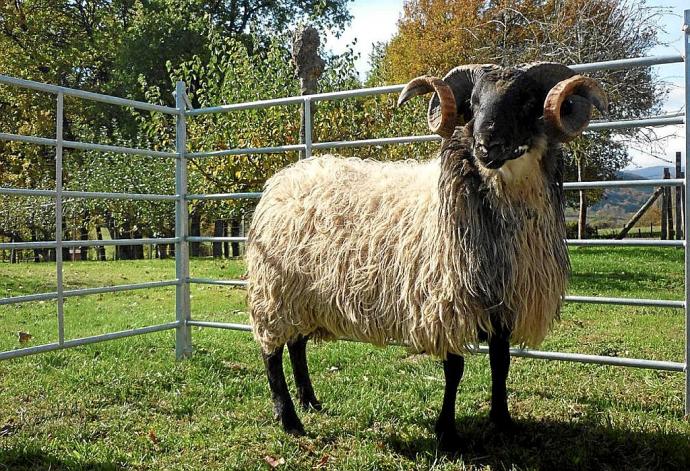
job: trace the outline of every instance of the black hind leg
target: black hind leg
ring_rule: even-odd
[[[293,402],[290,396],[284,374],[282,362],[284,346],[282,346],[270,353],[262,353],[274,404],[274,407],[277,417],[281,422],[283,429],[288,433],[294,435],[305,435],[304,427],[296,413]]]
[[[322,406],[315,396],[308,369],[306,353],[306,345],[309,337],[301,336],[296,340],[288,343],[288,348],[293,370],[299,400],[301,407],[305,410],[312,408],[318,411],[322,409]]]

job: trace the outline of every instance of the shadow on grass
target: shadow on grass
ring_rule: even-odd
[[[550,421],[518,420],[516,433],[509,435],[497,434],[486,418],[462,417],[457,424],[462,441],[460,455],[446,459],[474,466],[480,469],[546,469],[550,470],[589,469],[690,469],[690,443],[687,435],[681,433],[647,432],[637,432],[591,423],[566,423]],[[427,438],[406,440],[392,434],[386,441],[392,450],[415,461],[426,460],[430,465],[439,459],[435,440]]]
[[[88,470],[111,471],[123,469],[121,465],[117,465],[113,463],[82,462],[72,459],[61,459],[57,457],[39,449],[8,450],[0,449],[0,471],[9,470],[15,471],[64,470]]]

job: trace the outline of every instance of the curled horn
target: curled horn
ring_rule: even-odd
[[[525,72],[544,86],[546,93],[546,98],[544,104],[544,121],[547,132],[555,138],[565,142],[572,140],[584,131],[590,121],[593,107],[595,107],[603,114],[607,113],[608,101],[605,93],[597,81],[590,78],[575,74],[572,70],[563,65],[551,63],[538,63],[523,67]]]
[[[413,97],[431,92],[435,92],[430,101],[427,116],[427,120],[431,131],[447,139],[451,137],[456,126],[465,124],[471,119],[470,96],[479,74],[499,67],[494,65],[479,65],[473,64],[454,68],[442,79],[429,76],[418,77],[409,82],[400,94],[398,101],[398,107]]]
[[[433,99],[430,104],[427,119],[430,130],[434,133],[446,139],[451,137],[455,127],[457,112],[454,95],[449,85],[439,78],[431,76],[422,76],[414,79],[408,83],[402,91],[397,102],[397,106],[400,106],[406,102],[412,97],[428,93],[433,91],[436,101],[436,105],[432,107]]]

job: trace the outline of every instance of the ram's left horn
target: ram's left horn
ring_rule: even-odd
[[[455,128],[457,115],[456,102],[453,92],[449,85],[441,79],[431,76],[421,76],[410,81],[403,89],[398,99],[397,106],[401,106],[412,97],[432,92],[435,92],[439,99],[441,105],[437,108],[429,111],[427,118],[428,124],[431,132],[437,134],[446,139],[451,137]]]

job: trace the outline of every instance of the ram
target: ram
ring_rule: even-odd
[[[255,212],[248,238],[247,259],[249,278],[248,300],[254,336],[261,347],[277,416],[288,433],[305,433],[289,393],[282,366],[283,349],[287,343],[301,407],[321,409],[310,380],[306,358],[306,340],[348,338],[380,345],[396,342],[442,358],[446,383],[443,404],[435,428],[440,448],[453,451],[460,445],[455,426],[455,398],[464,367],[464,355],[480,341],[488,340],[492,382],[490,418],[500,430],[513,426],[507,405],[506,382],[510,362],[509,343],[538,346],[559,314],[570,268],[564,237],[563,157],[559,146],[583,132],[595,107],[604,112],[607,107],[607,98],[598,83],[556,63],[536,63],[509,69],[487,64],[456,67],[442,79],[426,76],[413,79],[400,94],[399,105],[417,95],[433,92],[426,117],[431,130],[443,138],[439,159],[428,161],[385,162],[326,156],[301,161],[275,175],[266,184],[264,194]]]

